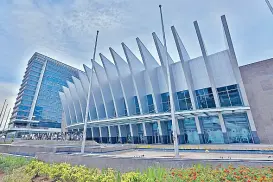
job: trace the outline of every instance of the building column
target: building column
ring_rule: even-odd
[[[152,142],[152,124],[150,123],[143,123],[144,138],[144,143],[149,144],[153,143]]]
[[[227,48],[228,48],[231,64],[236,81],[239,86],[241,93],[242,99],[245,106],[249,106],[249,104],[243,81],[241,76],[241,72],[240,72],[237,59],[234,48],[232,40],[230,33],[225,15],[224,14],[221,18],[223,28],[225,36]],[[259,144],[260,142],[260,140],[258,136],[255,124],[251,110],[248,110],[247,113],[248,118],[251,130],[254,143]]]
[[[34,96],[30,110],[28,117],[28,120],[32,120],[35,108],[35,107],[38,97],[40,90],[40,89],[42,82],[44,74],[46,69],[47,63],[47,61],[45,61],[41,71],[39,79],[37,85]]]
[[[110,141],[113,145],[114,144],[118,142],[118,136],[119,138],[118,133],[118,127],[116,126],[108,126],[109,135]]]
[[[208,58],[205,46],[197,21],[196,22],[195,20],[194,25],[198,39],[200,46],[201,50],[205,65],[206,69],[209,79],[211,86],[212,91],[213,93],[213,97],[215,102],[216,108],[220,108],[220,101],[218,95],[217,89],[216,89],[214,77],[213,77],[211,68],[209,65],[209,58]],[[221,129],[223,133],[225,143],[227,142],[228,144],[228,137],[227,139],[226,129],[222,115],[218,113],[218,117],[221,125]]]
[[[230,143],[229,142],[228,136],[225,124],[223,117],[223,116],[219,111],[218,116],[221,127],[222,133],[223,133],[224,143],[226,144]]]
[[[177,119],[177,123],[178,127],[177,125],[178,132],[177,130],[178,136],[178,143],[181,144],[185,144],[185,138],[183,130],[184,129],[183,126],[183,121],[181,119]]]
[[[193,117],[195,118],[196,128],[197,126],[197,131],[199,138],[200,144],[204,144],[205,143],[204,140],[204,135],[203,131],[201,127],[200,121],[198,117],[198,116]]]
[[[98,142],[96,143],[101,143],[101,136],[100,138],[101,134],[100,136],[100,131],[99,127],[92,127],[92,133],[93,137],[92,137],[94,141]]]
[[[130,130],[128,126],[130,125],[118,125],[119,137],[119,139],[121,143],[125,143],[128,142],[127,138],[130,133]]]
[[[131,137],[131,142],[134,144],[138,144],[139,142],[138,129],[137,124],[129,124]]]
[[[108,127],[104,127],[100,126],[99,128],[100,132],[100,135],[101,143],[108,143],[109,142]]]

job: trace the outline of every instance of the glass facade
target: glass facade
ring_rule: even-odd
[[[211,108],[215,108],[216,107],[213,95],[212,90],[211,88],[203,88],[205,89],[200,89],[195,91],[197,103],[199,109]]]
[[[38,97],[34,110],[34,114],[35,120],[43,121],[44,122],[55,122],[60,123],[62,119],[62,115],[59,113],[62,113],[62,107],[59,95],[59,92],[62,91],[62,86],[66,86],[67,88],[67,84],[66,81],[74,82],[72,80],[72,76],[76,77],[77,79],[78,75],[77,71],[73,71],[67,68],[62,65],[55,62],[48,61],[46,67],[43,78]],[[79,113],[76,117],[80,117]]]
[[[152,123],[152,143],[160,143],[160,136],[158,128],[158,124],[159,123],[156,122]]]
[[[199,137],[196,126],[195,121],[196,120],[192,117],[193,118],[186,118],[180,121],[181,122],[182,122],[184,138],[185,143],[192,144],[199,144],[200,142]]]
[[[228,86],[217,88],[217,90],[221,106],[223,107],[236,106],[242,106],[243,104],[241,97],[240,90],[238,86],[239,85],[231,85],[229,86]]]
[[[140,114],[140,109],[138,100],[137,96],[134,96],[135,112],[135,114],[138,115]]]
[[[161,101],[163,112],[169,112],[170,110],[170,103],[169,92],[165,92],[167,93],[162,93],[161,96]]]
[[[149,113],[155,113],[154,105],[153,100],[153,98],[151,94],[150,94],[146,96],[148,108]]]
[[[41,121],[38,123],[32,123],[30,127],[51,128],[61,128],[60,124],[62,120],[62,108],[60,99],[59,92],[62,91],[62,86],[67,86],[66,80],[72,82],[72,76],[78,78],[78,70],[50,58],[44,56],[36,52],[30,60],[26,69],[24,77],[16,101],[14,109],[12,114],[11,121],[17,121],[24,120],[28,119],[36,91],[40,77],[41,77],[42,81],[40,87],[34,111],[32,120]],[[43,70],[44,67],[44,74],[42,75]],[[46,62],[46,68],[44,66]]]
[[[199,120],[201,123],[204,134],[204,139],[205,143],[213,143],[211,144],[218,143],[224,143],[223,133],[222,132],[218,116],[209,116],[205,117],[199,117]]]
[[[123,110],[124,108],[122,115],[123,116],[128,116],[127,105],[126,107],[125,99],[123,98],[121,99],[123,104]]]
[[[242,113],[238,114],[227,114],[223,115],[223,116],[227,130],[228,138],[230,143],[253,143],[250,126],[249,127],[249,122],[246,113]]]
[[[192,105],[189,93],[189,91],[187,90],[183,91],[181,91],[176,93],[178,103],[179,107],[179,110],[192,110]]]

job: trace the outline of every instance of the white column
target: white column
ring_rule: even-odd
[[[205,64],[205,65],[210,82],[216,107],[217,108],[221,107],[220,104],[220,102],[216,88],[215,83],[214,77],[213,77],[211,68],[209,65],[209,58],[208,58],[204,42],[197,22],[196,20],[194,23],[194,25],[198,39],[200,46],[202,54]],[[218,117],[220,122],[221,127],[224,137],[225,143],[228,143],[227,132],[226,134],[226,129],[223,118],[221,113],[218,113]]]
[[[182,41],[179,36],[174,26],[171,27],[176,44],[180,59],[181,64],[185,77],[188,88],[191,101],[193,110],[196,110],[197,101],[196,100],[195,90],[193,84],[193,80],[190,68],[188,61],[190,58],[184,46]],[[200,122],[198,116],[194,116],[197,130],[199,137],[200,143],[203,143],[203,133],[201,129]]]
[[[241,75],[241,73],[239,69],[238,63],[234,48],[232,40],[228,26],[227,21],[225,15],[221,16],[221,19],[224,32],[227,46],[229,53],[229,55],[233,71],[234,74],[238,85],[239,85],[243,102],[245,106],[249,106],[249,103],[246,92]],[[252,135],[254,140],[254,143],[260,143],[260,140],[257,134],[257,132],[255,124],[251,110],[248,110],[247,113],[248,118],[250,126],[252,131]]]
[[[32,120],[35,107],[38,97],[42,82],[45,71],[46,70],[47,60],[46,60],[43,65],[40,75],[37,85],[35,92],[35,93],[32,103],[29,114],[28,119],[28,120]]]

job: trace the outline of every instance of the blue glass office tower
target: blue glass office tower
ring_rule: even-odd
[[[21,131],[22,133],[30,131],[38,131],[42,132],[47,131],[60,131],[62,119],[62,107],[59,95],[59,92],[62,91],[62,86],[67,86],[69,81],[73,83],[72,76],[78,78],[78,74],[79,70],[48,57],[38,53],[35,53],[31,58],[28,63],[18,95],[13,110],[9,127],[9,131]]]

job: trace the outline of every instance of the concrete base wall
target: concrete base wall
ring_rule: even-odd
[[[260,138],[260,142],[266,144],[273,144],[273,85],[273,58],[268,60],[262,61],[255,63],[243,66],[240,67],[242,77],[245,87],[252,113],[257,130],[258,137]]]

